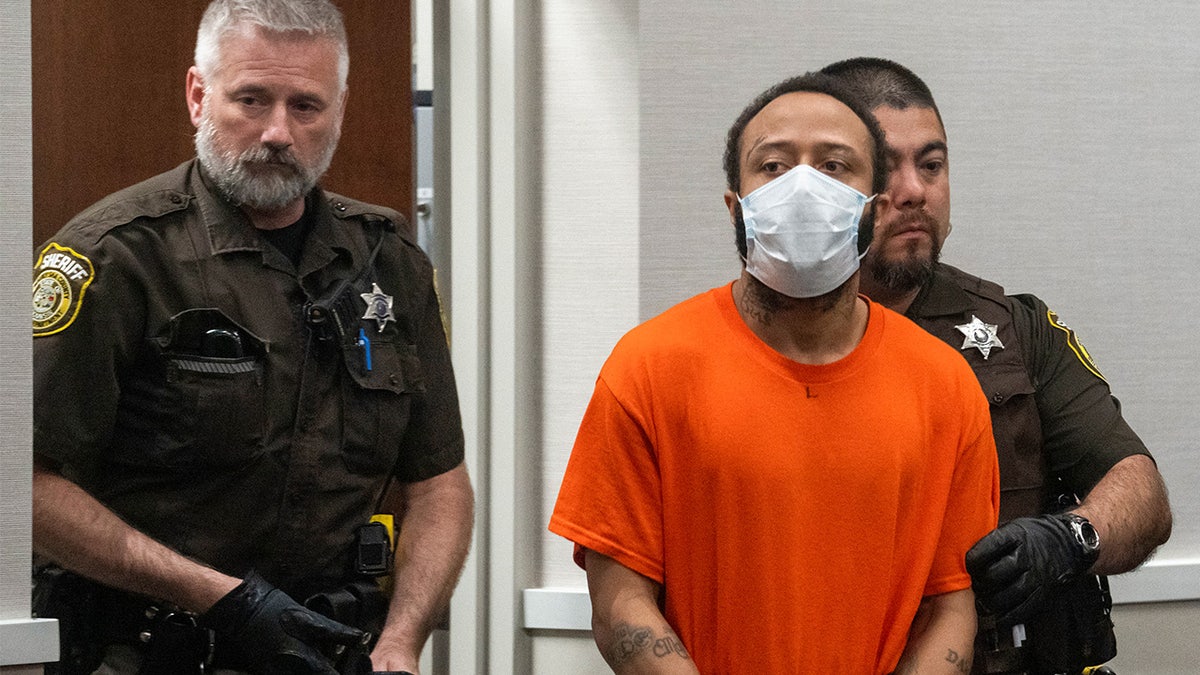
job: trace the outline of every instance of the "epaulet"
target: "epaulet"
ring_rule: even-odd
[[[169,214],[188,209],[194,197],[180,189],[180,181],[172,175],[176,172],[168,172],[121,190],[110,195],[82,211],[68,222],[63,231],[70,231],[86,240],[97,241],[110,231],[140,218],[159,218]]]
[[[412,239],[412,234],[407,219],[397,211],[393,209],[353,199],[334,193],[326,191],[325,193],[330,209],[334,216],[340,219],[362,219],[369,222],[383,222],[388,229],[396,232],[406,239]]]
[[[1049,308],[1042,299],[1032,294],[1023,293],[1007,296],[1017,304],[1021,305],[1038,314],[1044,313]]]
[[[955,279],[957,285],[966,292],[1002,304],[1006,302],[1004,288],[999,284],[973,275],[951,265],[939,263],[942,272]]]

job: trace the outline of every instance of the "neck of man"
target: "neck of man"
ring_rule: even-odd
[[[305,199],[301,197],[292,203],[279,209],[261,210],[244,205],[241,208],[256,228],[266,230],[273,230],[287,227],[297,222],[303,216],[305,209]]]
[[[807,365],[827,365],[848,356],[859,343],[865,333],[869,314],[868,306],[857,294],[859,272],[833,293],[815,298],[792,298],[775,293],[744,270],[740,278],[734,282],[732,290],[735,304],[743,321],[763,342],[788,359]]]
[[[876,302],[888,308],[901,314],[906,312],[919,293],[921,287],[917,286],[907,289],[896,289],[876,282],[870,272],[863,268],[862,277],[860,283],[860,292]]]

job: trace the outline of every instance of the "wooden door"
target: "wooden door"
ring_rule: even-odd
[[[36,0],[31,3],[32,36],[33,196],[34,245],[40,244],[78,212],[108,194],[169,169],[193,156],[193,131],[184,100],[184,78],[192,59],[198,21],[209,0]],[[322,186],[345,195],[395,208],[411,220],[414,201],[411,8],[408,0],[335,0],[345,16],[351,59],[348,106],[339,148]]]

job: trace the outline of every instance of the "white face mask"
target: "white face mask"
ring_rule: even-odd
[[[800,165],[739,199],[745,227],[747,249],[746,270],[771,289],[788,296],[798,298],[815,297],[832,291],[843,283],[859,268],[858,227],[865,205],[873,199],[807,165]]]

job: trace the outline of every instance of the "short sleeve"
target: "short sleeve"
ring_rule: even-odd
[[[76,471],[89,471],[109,442],[116,416],[120,369],[132,362],[142,345],[142,324],[145,319],[140,285],[128,271],[134,267],[135,253],[109,237],[99,244],[64,229],[41,249],[34,264],[33,415],[33,449],[35,456],[71,466]],[[45,285],[55,265],[63,267],[69,264],[68,274],[87,275],[84,283],[58,289],[49,299]],[[53,325],[39,324],[39,311],[53,300],[63,302],[64,318]]]
[[[1030,295],[1013,296],[1014,321],[1027,339],[1027,354],[1037,387],[1036,402],[1041,420],[1048,467],[1051,475],[1061,477],[1068,488],[1082,499],[1112,467],[1126,457],[1139,454],[1151,455],[1144,444],[1123,418],[1118,401],[1112,395],[1108,384],[1073,330],[1040,300]]]
[[[660,474],[651,438],[643,418],[622,403],[608,385],[602,372],[580,426],[548,528],[582,547],[596,551],[659,583],[663,581],[663,520]]]
[[[974,432],[963,435],[967,440],[958,457],[936,554],[924,595],[935,595],[969,588],[971,582],[965,566],[965,553],[980,539],[997,526],[999,511],[999,473],[996,449],[986,402],[976,386],[972,400],[963,402],[964,410],[969,410],[970,414],[965,428]]]
[[[401,253],[416,258],[408,283],[417,283],[423,292],[415,293],[413,304],[416,350],[421,369],[424,392],[414,404],[413,415],[403,437],[400,459],[396,468],[396,477],[403,482],[418,482],[441,474],[459,465],[464,459],[464,439],[455,378],[441,316],[440,303],[433,285],[427,259],[406,246]]]

